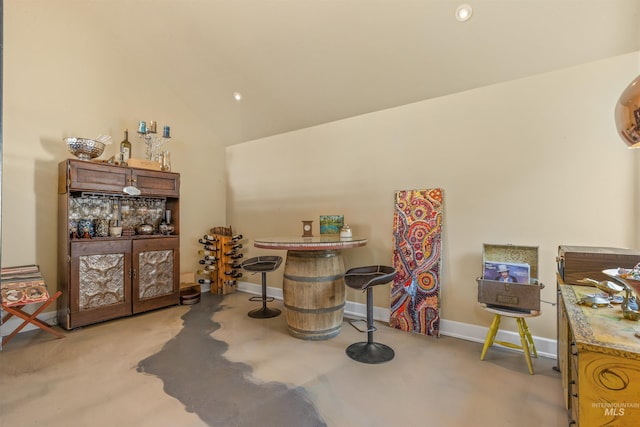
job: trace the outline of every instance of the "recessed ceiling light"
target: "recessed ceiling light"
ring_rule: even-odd
[[[460,4],[462,5],[458,6],[455,12],[455,16],[458,21],[463,22],[464,22],[470,19],[473,13],[473,11],[472,7],[468,4]]]
[[[233,95],[234,99],[239,102],[240,101],[242,100],[242,94],[239,92],[234,92]]]

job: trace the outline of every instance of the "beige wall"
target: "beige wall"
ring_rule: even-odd
[[[162,59],[141,54],[124,34],[115,34],[103,17],[87,13],[78,2],[34,2],[4,1],[4,152],[2,190],[2,266],[38,263],[50,287],[56,288],[57,164],[70,156],[61,139],[66,136],[94,137],[100,134],[113,134],[114,142],[101,158],[106,160],[115,153],[125,128],[129,128],[134,157],[144,157],[144,145],[135,134],[138,120],[157,120],[159,125],[171,125],[173,138],[166,148],[171,151],[172,169],[181,174],[181,271],[194,271],[197,265],[197,239],[214,226],[225,225],[225,196],[224,147],[218,142],[214,131],[202,117],[206,108],[194,112],[174,89],[172,77],[163,74]]]
[[[301,219],[314,219],[317,231],[319,214],[343,214],[357,234],[368,237],[368,246],[346,251],[347,266],[390,262],[394,190],[441,186],[445,193],[445,224],[443,270],[443,319],[486,326],[489,318],[476,305],[475,277],[480,273],[482,243],[509,243],[539,246],[544,300],[554,301],[555,256],[558,244],[636,246],[637,152],[628,152],[615,134],[612,110],[619,93],[640,71],[640,59],[637,53],[543,75],[396,108],[230,147],[225,151],[207,117],[208,107],[205,100],[185,100],[162,66],[161,45],[141,53],[129,35],[141,36],[140,28],[132,28],[129,34],[115,31],[110,17],[99,16],[81,3],[42,1],[4,1],[4,130],[2,254],[2,265],[38,263],[50,285],[56,282],[57,164],[69,156],[61,140],[66,136],[92,136],[109,132],[117,142],[124,128],[134,129],[138,120],[152,120],[171,125],[174,138],[167,147],[172,153],[173,170],[182,173],[181,271],[197,269],[196,240],[212,226],[230,225],[249,238],[300,233]],[[555,310],[545,305],[543,317],[531,322],[536,335],[555,338]],[[388,308],[388,289],[376,289],[376,305]],[[143,147],[131,131],[135,156],[143,157]],[[362,294],[349,292],[349,300],[363,302]],[[115,154],[116,145],[108,147],[103,159]],[[249,247],[248,256],[260,251]]]
[[[313,219],[317,234],[319,214],[344,214],[356,234],[370,239],[365,247],[345,251],[346,267],[391,262],[393,203],[395,190],[443,187],[445,208],[442,271],[442,319],[487,327],[491,316],[478,307],[475,278],[481,273],[483,243],[538,246],[540,278],[546,285],[541,299],[555,302],[555,258],[559,244],[630,247],[635,246],[636,219],[634,199],[636,195],[635,163],[639,153],[628,151],[616,135],[612,111],[619,95],[640,70],[638,53],[391,109],[234,146],[227,148],[228,193],[227,216],[250,238],[301,233],[301,219]],[[555,339],[555,308],[543,303],[543,315],[529,322],[535,335]],[[389,288],[378,287],[375,293],[375,305],[389,308]],[[347,300],[364,302],[363,295],[349,290]],[[282,269],[270,280],[273,287],[281,282]],[[266,252],[251,247],[250,255]]]

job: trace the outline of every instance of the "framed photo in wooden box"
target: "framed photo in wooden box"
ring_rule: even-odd
[[[526,284],[530,284],[530,268],[529,264],[519,263],[514,263],[499,261],[486,261],[484,264],[484,271],[483,278],[486,280],[492,280],[502,282]]]

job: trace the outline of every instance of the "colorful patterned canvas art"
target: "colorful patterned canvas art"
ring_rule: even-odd
[[[390,325],[401,330],[435,336],[439,336],[440,312],[440,279],[443,211],[443,189],[436,189],[397,191],[395,197],[393,247],[394,245],[393,263],[397,272],[391,290],[391,306]]]

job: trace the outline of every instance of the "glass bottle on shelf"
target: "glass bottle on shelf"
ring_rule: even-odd
[[[166,150],[160,154],[161,166],[161,170],[164,171],[171,171],[171,167],[170,152]]]
[[[128,139],[128,129],[125,129],[124,134],[124,139],[120,144],[120,160],[122,164],[127,165],[128,162],[131,157],[132,147],[131,143]]]

